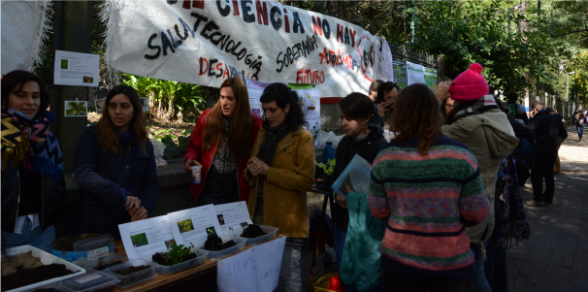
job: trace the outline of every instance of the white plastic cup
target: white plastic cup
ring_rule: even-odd
[[[192,171],[192,182],[195,184],[200,184],[201,182],[201,166],[194,166],[190,167]]]

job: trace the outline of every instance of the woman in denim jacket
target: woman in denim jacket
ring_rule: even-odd
[[[109,92],[105,102],[105,109],[102,117],[96,126],[91,126],[85,129],[80,138],[74,158],[75,178],[79,188],[77,201],[69,223],[72,234],[90,233],[109,234],[116,239],[120,239],[118,224],[145,219],[153,212],[156,203],[159,186],[156,170],[153,147],[147,137],[144,114],[137,92],[131,87],[124,85],[118,85]]]

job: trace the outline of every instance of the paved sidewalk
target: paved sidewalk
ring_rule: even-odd
[[[553,207],[535,207],[525,206],[525,211],[531,227],[531,237],[507,252],[508,278],[509,292],[531,291],[535,292],[546,291],[588,291],[588,137],[579,144],[576,128],[568,128],[568,138],[561,147],[560,153],[562,173],[556,176],[556,190]],[[529,179],[522,194],[524,202],[533,199],[531,184]]]

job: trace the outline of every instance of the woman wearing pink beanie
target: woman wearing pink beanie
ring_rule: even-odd
[[[494,98],[489,92],[489,87],[482,73],[482,65],[474,63],[451,83],[445,82],[439,85],[435,94],[442,102],[449,97],[455,101],[454,106],[447,116],[446,123],[442,128],[442,133],[449,138],[466,145],[473,153],[477,159],[486,194],[491,204],[490,211],[484,221],[472,227],[465,228],[470,241],[470,246],[475,255],[474,270],[477,291],[491,292],[490,288],[484,274],[484,266],[483,253],[485,241],[491,236],[495,223],[494,214],[495,186],[500,165],[502,160],[512,153],[518,141],[505,113],[498,108]]]

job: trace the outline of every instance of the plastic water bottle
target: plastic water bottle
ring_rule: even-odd
[[[328,162],[328,160],[331,160],[335,158],[335,149],[332,144],[332,142],[327,142],[324,148],[323,149],[322,158],[322,162],[325,164],[329,163]]]

